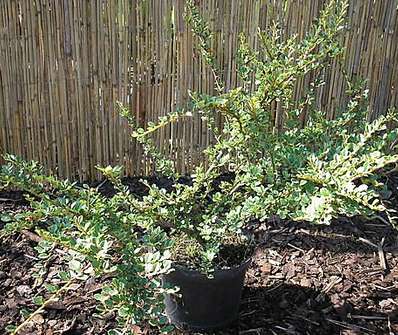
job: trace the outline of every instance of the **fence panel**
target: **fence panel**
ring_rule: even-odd
[[[196,52],[192,35],[183,20],[184,0],[2,0],[0,4],[0,153],[9,152],[40,161],[49,169],[64,177],[82,180],[97,179],[96,165],[123,164],[128,175],[150,173],[151,163],[144,161],[140,147],[129,139],[129,129],[115,109],[115,102],[120,101],[127,105],[141,125],[186,104],[188,89],[212,93],[213,80],[210,72]],[[349,26],[343,42],[346,48],[343,65],[349,76],[361,76],[368,79],[371,115],[375,116],[398,104],[398,49],[397,4],[391,0],[351,0],[349,11]],[[238,85],[234,70],[238,36],[241,31],[246,32],[253,47],[257,46],[256,28],[268,28],[277,19],[283,26],[285,35],[297,34],[302,38],[325,4],[325,0],[197,0],[203,14],[209,21],[215,33],[214,47],[227,89]],[[200,152],[213,140],[202,121],[197,117],[191,122],[178,122],[163,130],[156,136],[156,141],[166,153],[176,158],[179,171],[188,172],[201,159]],[[325,73],[326,85],[318,91],[317,104],[332,116],[346,101],[344,80],[340,65],[337,61]],[[296,95],[297,99],[304,93],[310,79],[308,75],[297,83]]]

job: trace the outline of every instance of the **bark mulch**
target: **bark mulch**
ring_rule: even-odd
[[[254,255],[252,265],[248,272],[243,294],[239,320],[221,334],[385,334],[392,335],[398,333],[398,233],[381,220],[367,222],[356,219],[341,219],[329,226],[317,226],[300,223],[281,222],[272,219],[266,223],[253,227],[259,246]],[[5,327],[10,324],[19,324],[27,314],[37,308],[33,302],[34,298],[41,295],[48,296],[45,284],[57,283],[56,274],[65,268],[62,249],[51,250],[48,257],[41,257],[34,248],[37,244],[37,236],[28,231],[0,240],[0,334],[6,333]],[[100,316],[96,310],[94,296],[102,284],[91,279],[73,286],[56,302],[49,304],[42,313],[35,316],[23,334],[96,334],[105,334],[114,324],[114,315]],[[0,213],[7,210],[22,211],[26,208],[21,193],[0,193]],[[136,334],[155,334],[150,329],[135,327]],[[130,186],[139,185],[133,180]]]

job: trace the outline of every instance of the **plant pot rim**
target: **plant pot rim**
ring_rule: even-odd
[[[202,280],[206,278],[210,280],[215,279],[219,279],[232,276],[237,272],[239,272],[243,269],[249,267],[252,261],[252,255],[244,260],[241,264],[226,268],[216,268],[211,272],[212,276],[209,277],[204,273],[198,270],[193,269],[189,269],[189,268],[181,264],[176,263],[172,265],[173,271],[178,270],[182,274],[193,279]]]

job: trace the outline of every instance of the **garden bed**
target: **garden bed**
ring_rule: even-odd
[[[259,247],[255,254],[254,261],[247,275],[242,301],[239,321],[223,333],[232,334],[398,334],[398,233],[381,221],[365,222],[359,220],[342,219],[329,226],[317,226],[300,223],[288,223],[272,219],[265,223],[252,225]],[[53,275],[65,268],[62,259],[63,250],[56,248],[40,261],[38,253],[34,248],[39,240],[38,236],[31,232],[25,232],[0,241],[0,329],[2,334],[7,325],[20,323],[24,314],[35,309],[33,298],[42,294],[48,298],[44,284],[51,284]],[[49,304],[43,313],[35,316],[24,334],[103,334],[114,325],[114,315],[108,314],[101,318],[96,314],[96,302],[93,295],[101,289],[101,282],[91,279],[74,286],[58,301]],[[26,206],[21,193],[0,193],[0,212],[6,210],[23,211]],[[130,188],[140,194],[146,191],[135,177],[126,181]],[[153,330],[136,327],[136,334],[154,334]],[[101,187],[105,193],[111,194],[113,190],[106,184]],[[158,183],[167,188],[167,181],[159,179]],[[39,267],[34,266],[39,263],[43,271],[37,276]]]

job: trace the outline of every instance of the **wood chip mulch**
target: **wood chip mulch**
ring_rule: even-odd
[[[379,220],[368,222],[357,219],[342,219],[329,226],[317,226],[300,223],[283,223],[275,219],[254,228],[259,245],[247,275],[243,294],[239,320],[221,334],[272,334],[384,334],[391,335],[398,334],[398,233],[388,225]],[[33,297],[47,294],[44,285],[53,282],[57,272],[65,268],[62,258],[63,249],[55,249],[47,260],[41,262],[34,247],[37,243],[33,235],[26,232],[0,241],[0,334],[6,333],[5,327],[10,324],[18,324],[23,320],[23,316],[37,308],[32,301]],[[93,296],[100,288],[101,284],[90,278],[86,283],[75,284],[57,303],[50,304],[44,312],[36,316],[22,334],[50,335],[55,334],[105,334],[114,324],[114,315],[98,316]],[[20,195],[12,193],[0,195],[0,213],[7,210],[21,211],[27,208]],[[135,327],[136,334],[154,334],[150,329]]]

